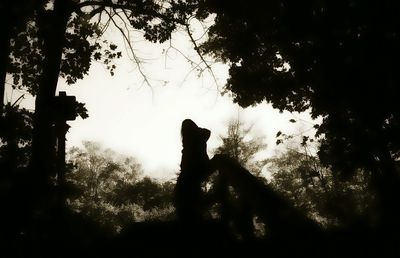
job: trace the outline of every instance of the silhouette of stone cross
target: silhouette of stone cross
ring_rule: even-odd
[[[65,164],[66,166],[65,157],[66,152],[65,148],[66,134],[70,126],[65,121],[71,120],[75,120],[77,116],[76,107],[77,104],[75,96],[67,96],[65,91],[60,91],[58,96],[54,96],[54,106],[53,104],[54,112],[54,122],[55,126],[56,154],[57,183],[59,190],[59,201],[62,206],[65,202],[64,194],[65,178]]]

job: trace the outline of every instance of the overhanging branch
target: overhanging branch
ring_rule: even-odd
[[[189,24],[185,23],[184,26],[191,41],[194,47],[194,49],[203,63],[205,64],[206,68],[210,73],[218,87],[217,80],[217,79],[211,67],[208,63],[204,58],[204,57],[200,51],[200,49],[190,30]]]

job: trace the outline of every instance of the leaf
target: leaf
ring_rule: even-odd
[[[101,58],[101,53],[100,52],[96,52],[93,56],[94,59],[96,60],[100,60]]]
[[[118,46],[114,44],[110,44],[110,48],[111,50],[115,50],[117,47]]]
[[[307,142],[309,138],[308,136],[303,136],[303,137],[302,141],[301,146],[303,146],[303,147],[307,145]]]
[[[278,137],[283,133],[280,131],[278,131],[276,135],[276,137]]]
[[[296,120],[294,119],[290,119],[289,122],[294,123],[296,123]]]
[[[83,119],[85,119],[89,117],[88,112],[88,111],[85,106],[85,104],[80,102],[76,102],[75,110],[76,110],[77,115],[81,117]]]

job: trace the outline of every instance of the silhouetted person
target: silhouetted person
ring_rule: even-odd
[[[178,177],[175,190],[175,203],[178,220],[185,223],[198,224],[201,220],[203,208],[202,201],[202,183],[206,179],[210,172],[209,163],[209,158],[206,150],[207,146],[206,143],[210,136],[210,132],[208,129],[200,128],[190,119],[186,119],[182,123],[181,131],[183,150],[182,149],[181,171]]]

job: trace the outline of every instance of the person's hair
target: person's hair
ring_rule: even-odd
[[[195,130],[200,128],[193,122],[193,121],[189,119],[185,119],[182,123],[181,130],[181,134],[182,140],[191,136],[188,135],[192,135]]]
[[[209,139],[210,135],[210,131],[207,129],[201,128],[196,125],[193,121],[189,119],[185,119],[182,123],[181,130],[182,143],[184,144],[192,142],[196,142],[200,140],[205,142]]]

